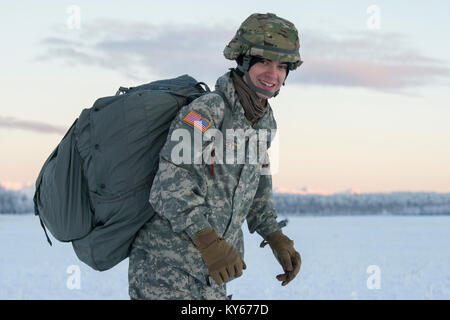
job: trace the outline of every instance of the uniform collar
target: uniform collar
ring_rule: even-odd
[[[242,105],[240,103],[239,98],[235,89],[234,86],[233,82],[230,76],[230,72],[228,72],[223,75],[217,79],[215,87],[215,89],[224,93],[232,109],[233,113],[235,112],[238,107],[242,108]]]

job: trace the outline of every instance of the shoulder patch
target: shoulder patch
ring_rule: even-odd
[[[198,114],[192,111],[191,111],[184,117],[183,121],[184,121],[192,125],[203,132],[204,132],[208,129],[211,124],[209,121]]]

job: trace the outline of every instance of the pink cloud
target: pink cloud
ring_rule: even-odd
[[[301,51],[304,63],[301,67],[302,72],[294,73],[292,79],[304,83],[315,84],[371,88],[379,90],[396,90],[432,84],[450,76],[450,69],[447,62],[424,54],[410,42],[407,36],[401,34],[389,33],[360,32],[341,35],[332,35],[320,33],[312,30],[304,31]]]
[[[62,60],[68,62],[89,65],[95,64],[130,75],[153,73],[164,75],[177,75],[183,73],[196,74],[198,78],[212,81],[225,70],[228,62],[220,52],[235,30],[227,26],[221,25],[209,26],[172,24],[168,25],[136,24],[101,20],[93,22],[79,41],[66,41],[64,35],[42,39],[41,44],[46,51],[37,58],[43,60]],[[396,90],[425,85],[450,77],[450,69],[445,61],[424,54],[414,46],[406,35],[393,33],[373,32],[349,32],[345,34],[330,34],[306,29],[301,31],[300,38],[301,47],[300,52],[304,62],[297,72],[290,73],[288,81],[305,84],[362,87],[379,90]],[[117,64],[120,60],[128,61],[127,65]]]
[[[450,75],[450,69],[443,68],[439,66],[414,64],[395,64],[386,62],[366,61],[333,60],[318,58],[314,58],[309,61],[309,66],[305,68],[302,78],[305,82],[333,85],[368,87],[379,89],[400,89],[412,86],[430,84],[436,81],[437,77],[444,77]]]
[[[43,133],[51,133],[64,134],[67,130],[67,128],[47,123],[36,121],[32,121],[19,119],[11,117],[4,117],[0,116],[0,127],[7,128],[11,128],[27,130]]]

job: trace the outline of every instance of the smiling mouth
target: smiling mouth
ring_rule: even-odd
[[[262,88],[270,91],[271,90],[275,87],[275,84],[273,83],[262,80],[259,80],[260,85],[261,83]]]

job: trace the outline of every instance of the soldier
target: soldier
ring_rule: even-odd
[[[129,294],[132,299],[227,299],[226,283],[240,276],[245,268],[242,226],[246,219],[250,233],[256,232],[264,238],[261,248],[268,243],[284,272],[276,277],[284,286],[294,279],[300,270],[301,260],[290,239],[280,231],[283,224],[276,221],[276,211],[273,205],[271,175],[262,174],[264,168],[269,166],[268,160],[255,163],[222,163],[213,161],[209,163],[190,161],[180,163],[174,160],[174,150],[180,144],[177,139],[171,140],[174,133],[182,130],[191,134],[206,134],[208,130],[221,129],[228,111],[230,115],[232,129],[255,130],[277,128],[268,99],[277,95],[289,72],[296,69],[302,62],[300,58],[298,32],[292,23],[273,14],[263,14],[253,14],[244,21],[234,37],[224,50],[225,58],[237,61],[237,67],[219,78],[216,83],[216,90],[223,94],[208,93],[202,96],[183,108],[171,124],[167,141],[161,151],[159,167],[150,192],[150,202],[157,213],[139,232],[133,244],[129,260]],[[201,150],[210,150],[210,141],[202,140]],[[216,154],[212,150],[211,158]]]

